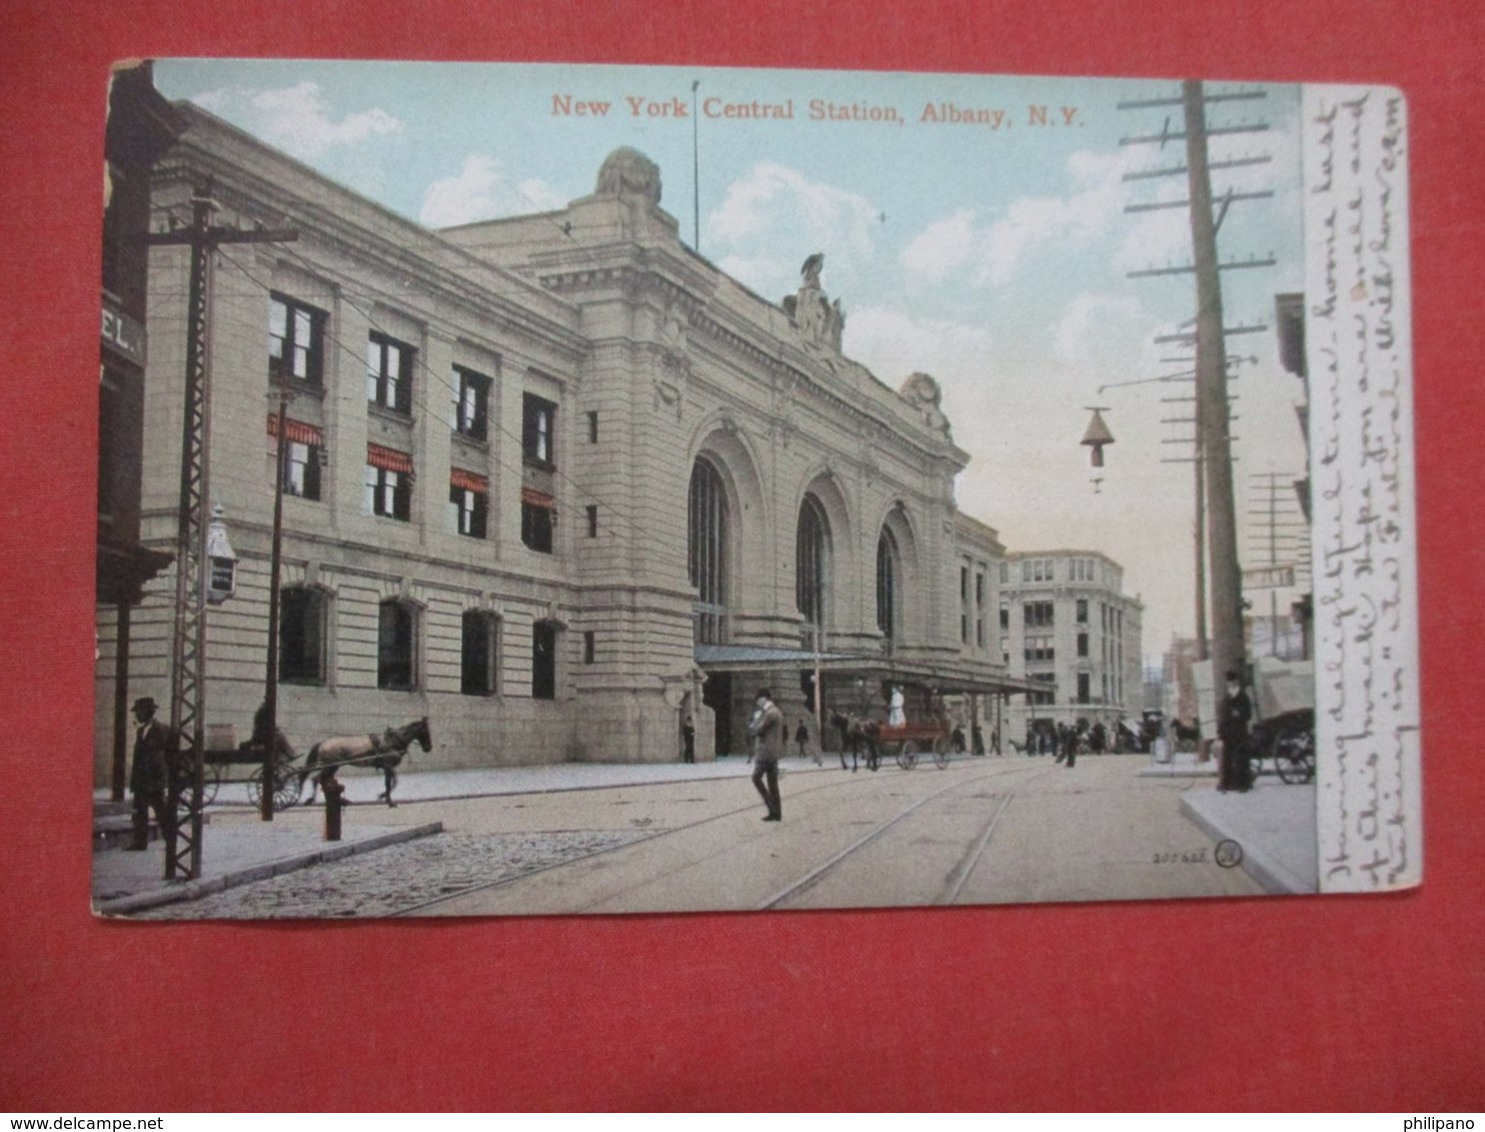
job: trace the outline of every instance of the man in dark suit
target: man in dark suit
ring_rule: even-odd
[[[149,812],[152,808],[162,836],[171,839],[174,834],[174,816],[167,806],[172,757],[170,729],[155,719],[156,705],[151,697],[142,697],[132,705],[137,727],[130,781],[130,788],[133,798],[133,838],[128,850],[143,851],[148,847]]]
[[[1252,704],[1243,686],[1241,672],[1230,670],[1227,674],[1227,690],[1220,709],[1219,734],[1222,743],[1218,787],[1219,791],[1247,791],[1252,785],[1248,746],[1249,726],[1253,713]]]

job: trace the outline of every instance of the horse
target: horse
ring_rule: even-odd
[[[326,738],[309,749],[304,769],[300,774],[300,787],[322,762],[329,764],[314,777],[312,794],[308,804],[313,804],[321,787],[333,777],[340,766],[351,762],[362,763],[383,771],[385,788],[377,800],[385,800],[390,808],[395,806],[392,796],[397,780],[396,769],[412,742],[416,741],[426,753],[431,750],[431,735],[427,716],[399,728],[389,728],[380,736],[373,734]]]
[[[874,720],[854,718],[839,712],[833,712],[830,717],[831,724],[836,728],[841,740],[841,769],[847,769],[845,756],[848,749],[851,755],[853,772],[859,769],[858,755],[864,745],[868,770],[876,771],[880,765],[879,726]]]

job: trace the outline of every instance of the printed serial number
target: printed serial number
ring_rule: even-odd
[[[1177,852],[1156,852],[1153,857],[1153,863],[1158,865],[1165,864],[1192,864],[1205,863],[1208,859],[1207,849]]]

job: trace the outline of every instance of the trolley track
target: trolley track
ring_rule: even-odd
[[[827,860],[758,905],[758,911],[776,908],[792,897],[807,891],[863,850],[899,826],[915,813],[937,799],[978,783],[1007,776],[1026,767],[998,768],[1002,773],[983,774],[962,782],[952,783],[905,808],[872,831],[833,855]],[[938,898],[924,903],[951,904],[956,901],[969,877],[982,858],[998,826],[1000,819],[1020,788],[1051,773],[1052,768],[1040,768],[1005,794],[970,849],[950,873]]]
[[[521,873],[462,888],[395,911],[394,916],[419,915],[482,892],[496,892],[547,874],[553,874],[652,843],[673,839],[706,827],[758,812],[756,803],[749,803],[690,822],[637,837],[620,845],[607,847]],[[756,906],[760,909],[773,908],[810,888],[930,802],[959,790],[1037,769],[1026,781],[1032,781],[1050,772],[1048,768],[1033,768],[1018,764],[988,767],[985,772],[947,785],[915,801],[871,830]],[[1006,794],[974,844],[954,871],[945,892],[936,903],[950,903],[956,897],[988,846],[1001,815],[1015,793],[1015,788]],[[854,776],[791,790],[789,797],[791,808],[798,807],[803,800],[861,786],[865,783]],[[877,780],[884,783],[897,781],[894,776]],[[722,845],[715,853],[727,852],[731,847]],[[606,899],[619,893],[608,891]]]

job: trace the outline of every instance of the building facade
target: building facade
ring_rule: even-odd
[[[223,247],[217,256],[211,314],[210,501],[220,507],[238,559],[236,594],[208,615],[206,719],[245,738],[267,676],[269,566],[276,473],[284,484],[278,720],[295,745],[429,716],[436,742],[430,766],[492,765],[590,759],[664,762],[678,758],[683,717],[695,719],[698,757],[743,750],[743,724],[756,686],[770,684],[792,724],[807,711],[819,672],[827,704],[905,676],[946,689],[988,690],[1006,675],[986,619],[996,606],[1001,548],[993,529],[957,513],[953,482],[969,457],[955,445],[932,377],[913,373],[895,390],[839,352],[844,313],[821,286],[823,255],[809,256],[798,293],[773,303],[751,292],[681,243],[676,221],[660,207],[660,171],[640,153],[621,148],[601,164],[594,192],[559,211],[432,232],[358,196],[201,110],[179,106],[189,129],[155,173],[155,209],[184,220],[193,187],[210,178],[219,224],[297,229],[297,242]],[[170,546],[178,502],[187,251],[153,251],[142,526],[148,544]],[[173,581],[167,576],[147,588],[128,647],[137,691],[166,699]],[[117,622],[100,611],[101,673],[114,662]],[[275,471],[279,399],[286,389],[284,464]]]
[[[1000,567],[999,635],[1002,658],[1011,673],[1039,686],[1039,690],[1015,697],[1006,708],[1007,735],[1019,742],[1036,723],[1076,725],[1080,721],[1112,728],[1120,719],[1139,720],[1144,702],[1141,639],[1142,602],[1123,592],[1123,568],[1099,552],[1075,550],[1008,553]]]
[[[100,333],[96,594],[99,617],[111,625],[111,641],[128,640],[133,609],[143,598],[146,585],[171,563],[171,554],[142,542],[141,499],[145,439],[144,420],[150,252],[141,238],[149,231],[152,166],[171,146],[183,126],[174,110],[153,86],[151,64],[142,62],[117,68],[110,81],[108,122],[105,137],[105,200],[102,254],[102,313]],[[130,738],[128,649],[112,648],[109,667],[100,666],[96,698],[107,735],[100,736],[99,753],[108,766],[98,774],[98,785],[108,784],[116,801],[124,796],[127,745]]]

